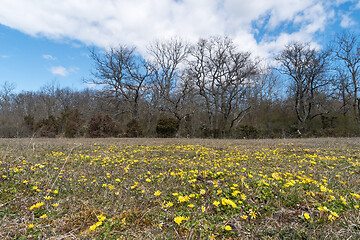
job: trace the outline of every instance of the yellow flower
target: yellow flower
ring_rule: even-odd
[[[222,198],[222,205],[230,205],[234,208],[238,207],[237,206],[232,200],[224,198]]]
[[[28,227],[30,229],[34,227],[34,224],[29,224]]]
[[[203,189],[201,189],[200,192],[201,195],[203,195],[207,192]]]
[[[179,196],[178,199],[179,202],[185,202],[189,201],[189,197],[187,196]]]
[[[360,197],[360,195],[359,194],[351,193],[349,193],[357,199],[359,199]]]
[[[335,217],[339,217],[339,215],[335,212],[331,212],[331,215]]]
[[[335,198],[335,197],[331,195],[329,201],[329,202],[336,199]]]
[[[327,207],[318,207],[318,210],[321,211],[328,212],[329,211]]]
[[[158,225],[160,230],[162,230],[162,227],[163,223],[161,223]]]
[[[44,199],[49,200],[53,199],[51,198],[53,197],[47,196],[45,197],[44,198]]]
[[[43,219],[48,217],[47,216],[47,215],[45,214],[39,217]]]
[[[256,218],[256,214],[251,208],[250,210],[250,214],[252,219],[255,219]]]
[[[236,190],[233,192],[232,193],[233,196],[237,196],[238,193],[239,195],[240,191]]]
[[[188,207],[192,208],[196,205],[193,204],[189,204]]]
[[[183,216],[179,216],[174,218],[174,222],[178,224],[179,226],[184,219],[185,221],[185,218]]]
[[[202,208],[202,212],[205,212],[206,208],[204,206],[200,207]]]
[[[310,215],[308,213],[304,213],[303,215],[306,220],[310,219]]]
[[[246,200],[246,195],[245,194],[241,194],[241,196],[242,200]]]
[[[91,226],[90,225],[90,230],[93,231],[97,228],[97,225],[95,224]]]
[[[54,190],[53,193],[58,194],[58,190]]]
[[[106,216],[104,216],[101,214],[97,217],[98,219],[98,221],[103,222],[106,218]]]
[[[214,205],[217,207],[220,203],[219,201],[214,201],[213,204]]]
[[[35,208],[39,208],[43,205],[45,204],[42,202],[38,203],[35,203],[37,204],[33,205],[28,209],[33,210]]]
[[[168,202],[165,206],[165,207],[169,207],[173,206],[173,203],[172,202]]]
[[[148,178],[144,181],[149,182],[150,182],[152,181]]]
[[[231,226],[227,225],[225,226],[225,230],[229,231],[232,230]]]
[[[245,215],[242,215],[241,218],[245,220],[246,219],[249,217]]]
[[[51,205],[55,207],[59,206],[59,204],[58,203],[54,203],[54,204]]]
[[[29,182],[26,180],[23,181],[24,184]]]

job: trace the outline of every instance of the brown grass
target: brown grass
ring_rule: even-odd
[[[360,238],[359,191],[360,175],[359,154],[360,138],[320,138],[311,139],[214,140],[210,139],[0,139],[0,239],[212,239],[316,239],[335,239]],[[187,218],[178,224],[173,220],[180,216]],[[41,202],[45,204],[30,211],[30,207]],[[180,201],[179,196],[190,197],[186,202]],[[224,203],[224,199],[231,200],[236,206]],[[340,216],[328,219],[332,212]],[[94,229],[90,227],[98,222],[102,223]],[[232,230],[225,230],[225,226],[230,226]],[[161,192],[159,196],[153,195],[157,191]],[[217,201],[221,203],[217,206],[213,204]],[[170,201],[174,206],[166,206]],[[320,209],[326,206],[327,212]],[[101,222],[101,215],[106,217]],[[309,213],[309,219],[304,218]]]

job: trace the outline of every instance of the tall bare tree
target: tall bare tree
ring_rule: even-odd
[[[95,63],[95,71],[91,73],[94,77],[90,82],[94,84],[101,85],[106,91],[111,99],[115,98],[119,108],[120,108],[120,103],[128,103],[129,109],[122,110],[122,113],[130,112],[132,118],[137,119],[139,115],[139,105],[142,98],[147,92],[148,88],[147,84],[151,73],[150,69],[145,60],[141,56],[136,53],[136,49],[131,47],[120,45],[119,47],[110,49],[102,54],[98,54],[93,50],[91,50],[91,56]]]
[[[218,135],[223,135],[239,122],[244,113],[250,108],[246,101],[246,95],[249,88],[253,84],[252,79],[257,73],[257,63],[251,59],[251,54],[247,52],[241,52],[237,51],[235,45],[229,38],[212,37],[208,39],[201,39],[193,48],[191,53],[192,59],[190,63],[188,72],[189,76],[194,82],[197,88],[199,94],[203,100],[207,115],[209,127],[212,132],[214,137]]]
[[[360,44],[359,37],[353,33],[348,32],[344,32],[341,34],[337,35],[335,41],[336,45],[334,50],[336,57],[342,64],[341,68],[346,69],[346,73],[343,69],[339,81],[339,84],[344,85],[344,83],[349,91],[352,100],[352,104],[353,108],[356,118],[360,121],[360,104],[359,99],[360,71]]]
[[[309,43],[294,42],[287,45],[285,48],[276,59],[281,65],[279,69],[280,73],[287,75],[291,82],[293,88],[295,103],[295,109],[299,125],[297,130],[303,130],[306,126],[307,122],[315,117],[324,113],[323,109],[321,109],[323,105],[322,98],[324,87],[330,83],[329,79],[327,77],[327,73],[329,69],[330,51],[319,51],[311,47]]]
[[[179,39],[174,38],[163,42],[157,41],[153,42],[148,48],[148,50],[150,57],[148,61],[152,71],[153,95],[153,100],[154,104],[160,111],[164,111],[172,113],[179,120],[183,119],[184,113],[181,113],[182,103],[189,86],[186,81],[184,82],[182,77],[186,60],[189,54],[190,46],[189,44]]]

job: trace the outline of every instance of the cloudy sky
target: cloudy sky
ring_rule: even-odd
[[[359,34],[360,12],[360,0],[354,0],[163,0],[9,0],[0,0],[0,85],[6,81],[14,83],[17,91],[36,90],[45,85],[55,81],[60,86],[81,89],[86,86],[81,79],[88,78],[92,63],[88,56],[88,47],[95,47],[100,50],[120,44],[135,45],[140,52],[145,52],[147,44],[152,41],[178,36],[193,43],[201,37],[216,35],[225,35],[232,38],[240,50],[252,51],[254,55],[269,59],[290,41],[310,41],[316,46],[321,47],[331,41],[335,34],[344,30],[354,31]]]

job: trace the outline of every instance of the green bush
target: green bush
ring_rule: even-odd
[[[258,138],[259,136],[259,134],[257,128],[251,125],[244,125],[237,127],[234,132],[233,135],[235,138],[242,138],[251,139]]]
[[[179,128],[179,120],[175,118],[169,117],[161,117],[158,121],[156,128],[156,131],[159,137],[174,137],[176,134]]]

